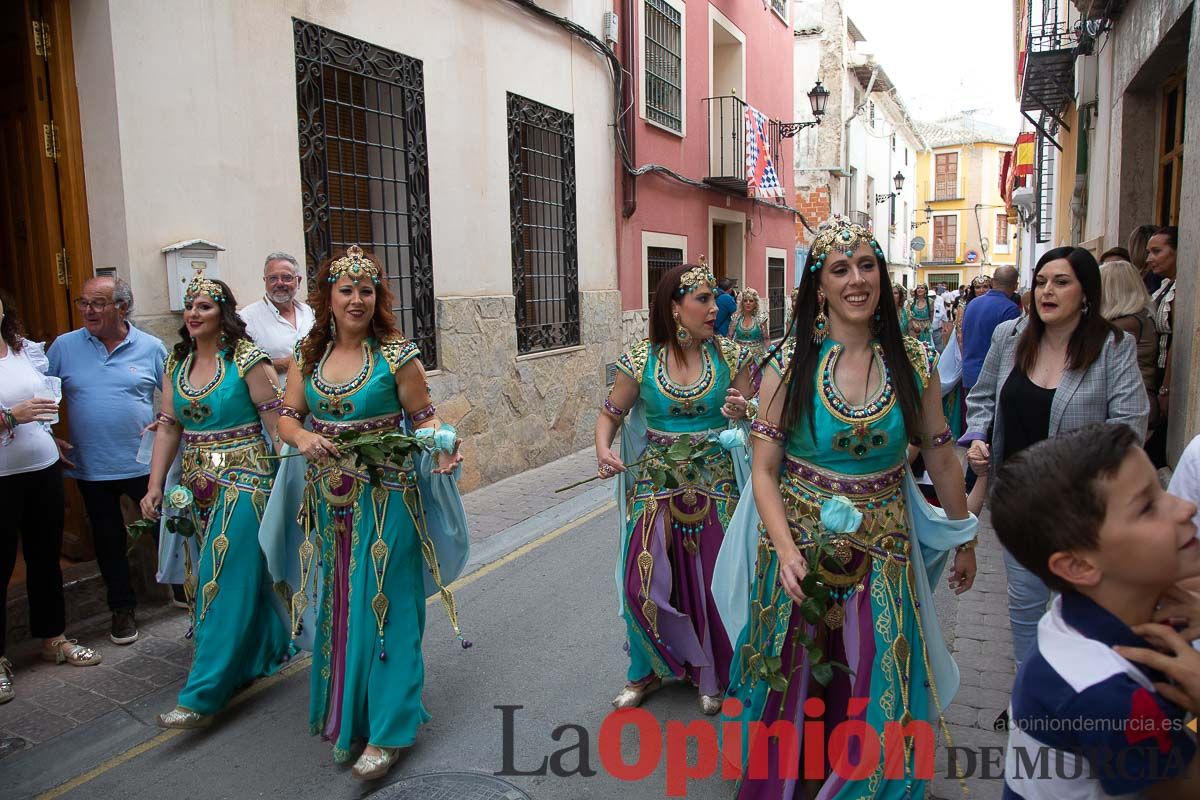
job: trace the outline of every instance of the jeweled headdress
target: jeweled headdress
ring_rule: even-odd
[[[830,221],[822,225],[811,250],[815,260],[809,269],[814,273],[821,269],[829,252],[835,250],[849,257],[864,243],[870,245],[878,258],[883,259],[884,255],[880,246],[869,229],[846,218],[836,214]]]
[[[202,294],[206,294],[218,303],[225,303],[227,298],[221,285],[206,277],[202,271],[197,271],[185,288],[184,297],[184,302],[189,303]]]
[[[703,258],[700,266],[695,267],[683,274],[680,279],[680,285],[677,291],[677,296],[682,297],[686,294],[694,291],[700,284],[705,284],[711,287],[716,287],[716,280],[711,271],[703,262]]]
[[[345,256],[334,261],[330,267],[328,279],[328,283],[334,283],[343,276],[349,276],[354,283],[358,283],[364,276],[370,278],[374,284],[380,284],[380,271],[377,265],[365,255],[362,249],[358,245],[353,245],[348,248]]]

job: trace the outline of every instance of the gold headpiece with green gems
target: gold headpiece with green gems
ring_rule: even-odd
[[[197,271],[185,288],[184,297],[184,302],[189,303],[202,294],[206,294],[218,303],[226,302],[225,292],[220,284],[206,277],[202,271]]]
[[[328,279],[328,283],[334,283],[343,276],[349,276],[354,283],[358,283],[364,276],[369,278],[377,285],[380,281],[380,271],[378,267],[371,259],[367,257],[359,246],[353,245],[346,250],[346,255],[334,261],[330,267]]]
[[[677,296],[682,297],[686,294],[694,291],[700,284],[706,284],[711,287],[716,287],[716,280],[710,269],[706,266],[703,255],[700,257],[700,265],[685,272],[680,279],[680,285],[677,291]]]
[[[809,269],[814,273],[821,269],[829,252],[834,249],[850,257],[862,244],[869,244],[878,258],[883,259],[884,255],[880,246],[869,229],[842,216],[836,214],[830,221],[822,225],[811,250],[815,260]]]

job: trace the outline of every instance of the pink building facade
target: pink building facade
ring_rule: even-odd
[[[659,273],[677,263],[696,263],[703,255],[718,278],[724,276],[757,290],[770,308],[773,333],[782,333],[783,305],[794,283],[795,221],[791,140],[779,137],[776,122],[790,122],[793,111],[793,36],[789,22],[790,1],[774,0],[764,3],[733,0],[617,0],[621,26],[617,51],[627,72],[625,131],[632,166],[657,165],[687,180],[682,181],[657,168],[636,177],[619,168],[617,176],[618,271],[624,318],[624,339],[628,343],[646,336],[649,305]],[[780,196],[764,196],[747,182],[747,144],[760,141],[745,125],[748,105],[762,114],[764,140],[777,174]]]

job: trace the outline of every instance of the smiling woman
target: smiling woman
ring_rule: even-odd
[[[771,774],[741,782],[741,799],[797,800],[819,790],[789,778],[799,773],[799,764],[823,763],[828,746],[804,719],[821,715],[826,732],[848,719],[862,720],[881,732],[887,724],[938,720],[957,686],[929,592],[956,544],[949,587],[960,593],[970,588],[976,571],[973,548],[975,521],[967,512],[962,476],[942,411],[936,350],[901,333],[882,250],[867,229],[837,217],[821,230],[809,255],[796,302],[797,334],[773,348],[763,373],[760,415],[753,425],[752,493],[740,501],[715,569],[714,591],[734,652],[729,692],[752,726],[745,748],[767,748]],[[906,470],[909,440],[920,442],[927,467],[950,521],[936,521]],[[818,779],[821,798],[884,796],[867,782],[833,772],[815,775],[805,768],[805,777]],[[886,796],[923,795],[916,764],[909,753],[900,767],[889,757]],[[799,732],[803,754],[787,751],[760,731],[779,723]],[[866,763],[867,774],[882,772],[883,758],[877,767]]]

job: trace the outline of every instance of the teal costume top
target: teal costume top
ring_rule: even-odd
[[[193,499],[188,510],[196,530],[194,542],[182,545],[186,574],[184,590],[193,606],[195,653],[188,679],[179,696],[179,706],[208,715],[221,709],[238,686],[275,671],[289,653],[287,629],[275,611],[270,582],[256,536],[273,482],[276,462],[262,458],[270,453],[255,404],[244,379],[251,368],[270,369],[270,356],[245,338],[218,356],[215,376],[201,387],[193,386],[189,378],[193,362],[191,353],[180,361],[169,354],[164,368],[174,387],[169,402],[182,429],[181,485],[190,491]]]
[[[733,316],[731,324],[731,338],[740,345],[745,346],[756,361],[765,353],[766,330],[760,315],[756,315],[754,323],[749,329],[741,327],[742,314],[738,313]]]

